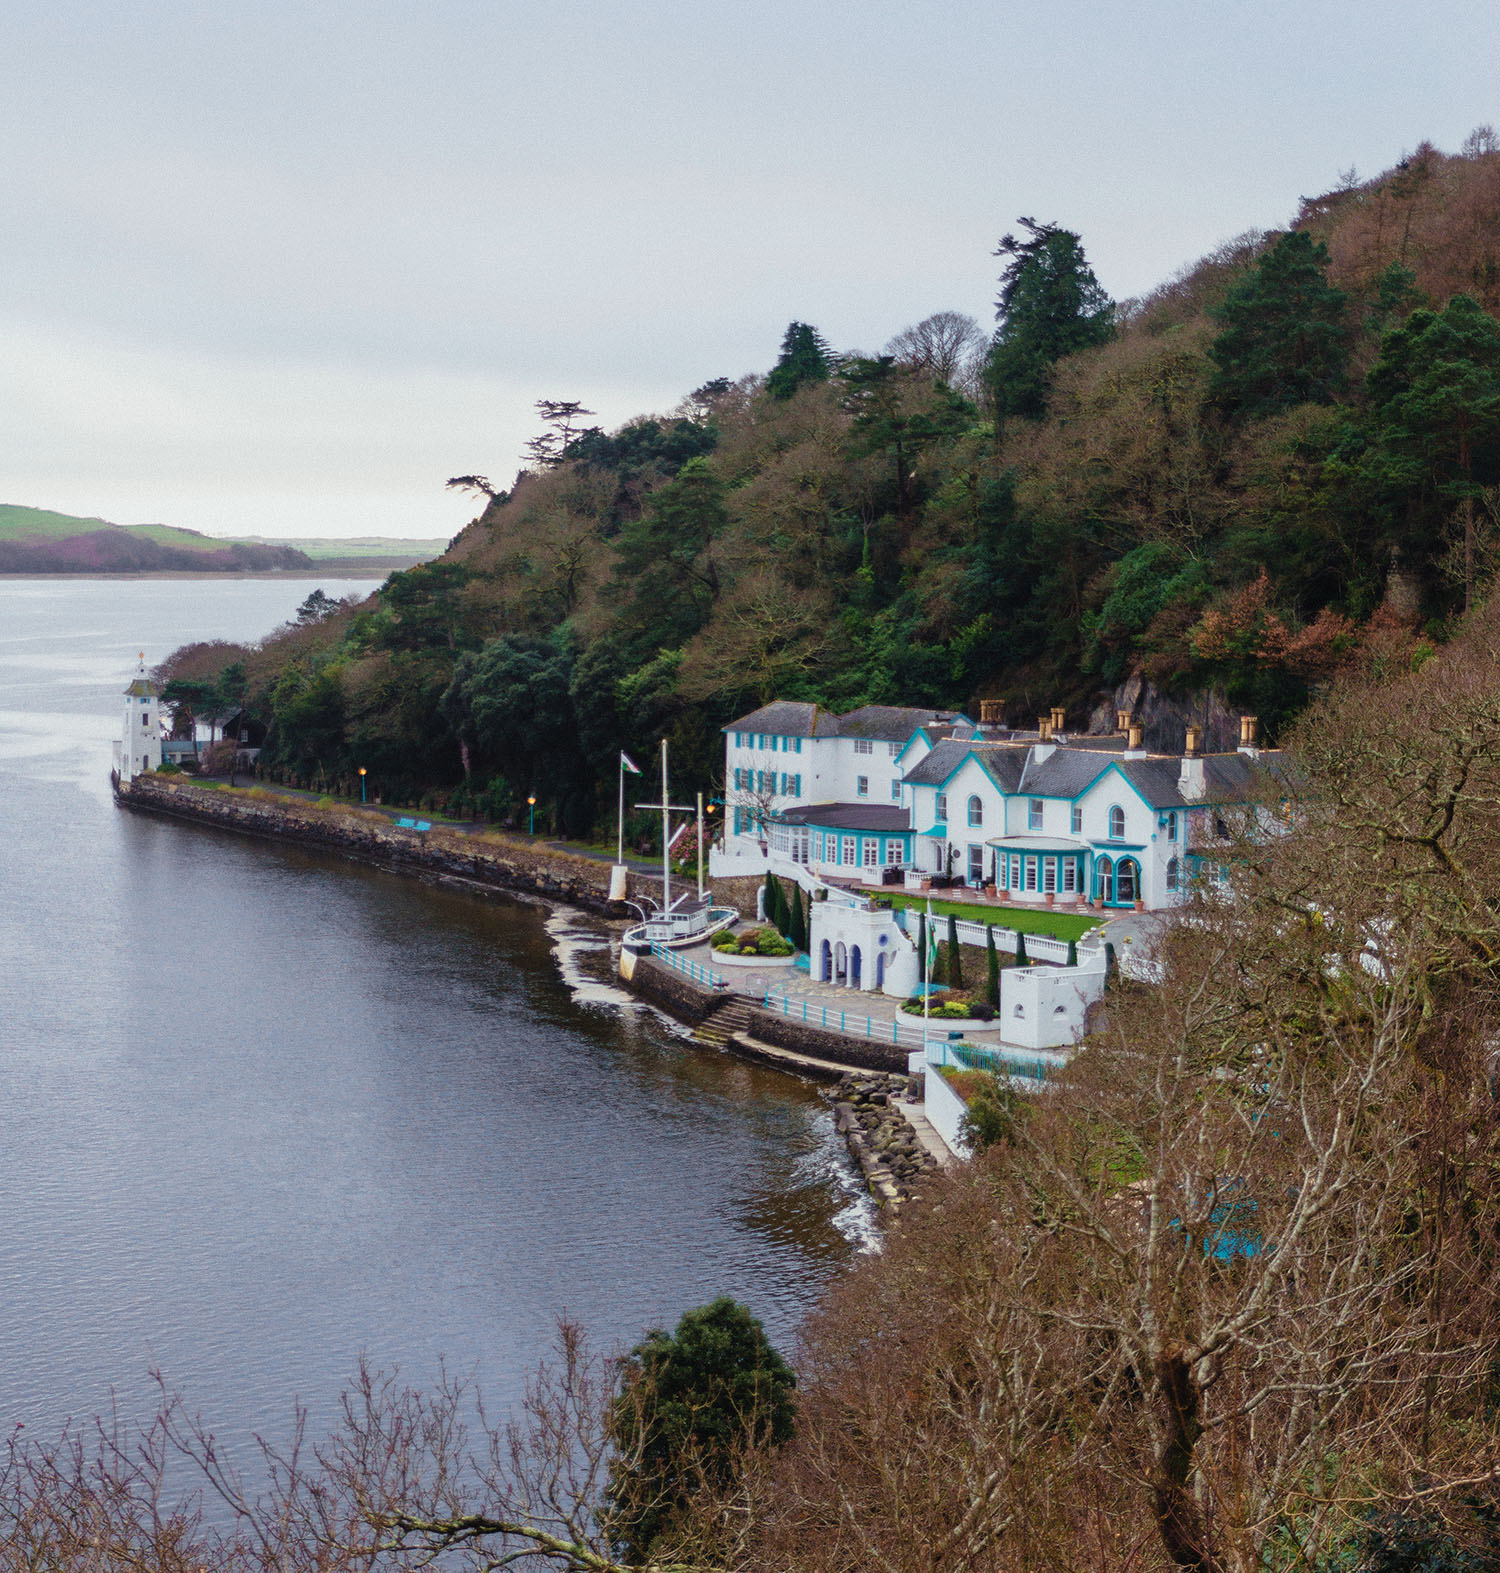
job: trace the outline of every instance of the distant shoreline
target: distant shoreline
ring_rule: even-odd
[[[395,570],[386,568],[357,570],[341,566],[326,572],[312,566],[306,569],[191,571],[186,570],[116,571],[97,569],[75,572],[0,572],[0,581],[56,581],[71,582],[106,579],[111,580],[304,580],[319,579],[331,581],[382,580]]]

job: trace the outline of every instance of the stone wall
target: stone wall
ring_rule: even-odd
[[[695,1023],[705,1020],[734,996],[727,991],[711,991],[693,983],[678,973],[647,956],[637,956],[628,972],[622,967],[621,976],[631,989],[677,1018]]]
[[[319,808],[314,801],[281,796],[266,788],[214,789],[170,777],[141,776],[118,789],[117,800],[125,807],[308,846],[397,871],[572,906],[618,919],[635,918],[633,908],[608,899],[610,865],[496,831],[473,835],[435,825],[426,833],[398,829],[384,814],[349,807]],[[631,884],[644,883],[643,876],[631,874]]]
[[[754,921],[756,917],[759,893],[764,883],[764,875],[752,876],[715,877],[710,881],[713,898],[716,904],[735,907],[745,919]]]
[[[750,1034],[757,1039],[796,1052],[848,1066],[878,1071],[906,1074],[909,1050],[896,1044],[846,1036],[756,1007],[751,1012]]]

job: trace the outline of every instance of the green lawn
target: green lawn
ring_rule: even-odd
[[[1102,921],[1096,913],[1083,915],[1042,908],[1021,908],[932,899],[930,907],[935,917],[951,915],[960,918],[1023,932],[1049,935],[1063,941],[1077,940]],[[923,912],[927,911],[927,897],[892,892],[883,894],[896,905]]]

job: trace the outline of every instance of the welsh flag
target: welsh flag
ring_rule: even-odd
[[[926,910],[927,952],[927,959],[926,978],[930,980],[938,959],[939,952],[935,929],[934,917],[929,897]]]
[[[624,770],[637,774],[641,773],[640,769],[622,749],[619,757],[620,767]]]

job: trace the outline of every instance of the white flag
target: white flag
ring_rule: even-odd
[[[621,768],[635,774],[640,774],[641,770],[622,749],[619,756]]]

